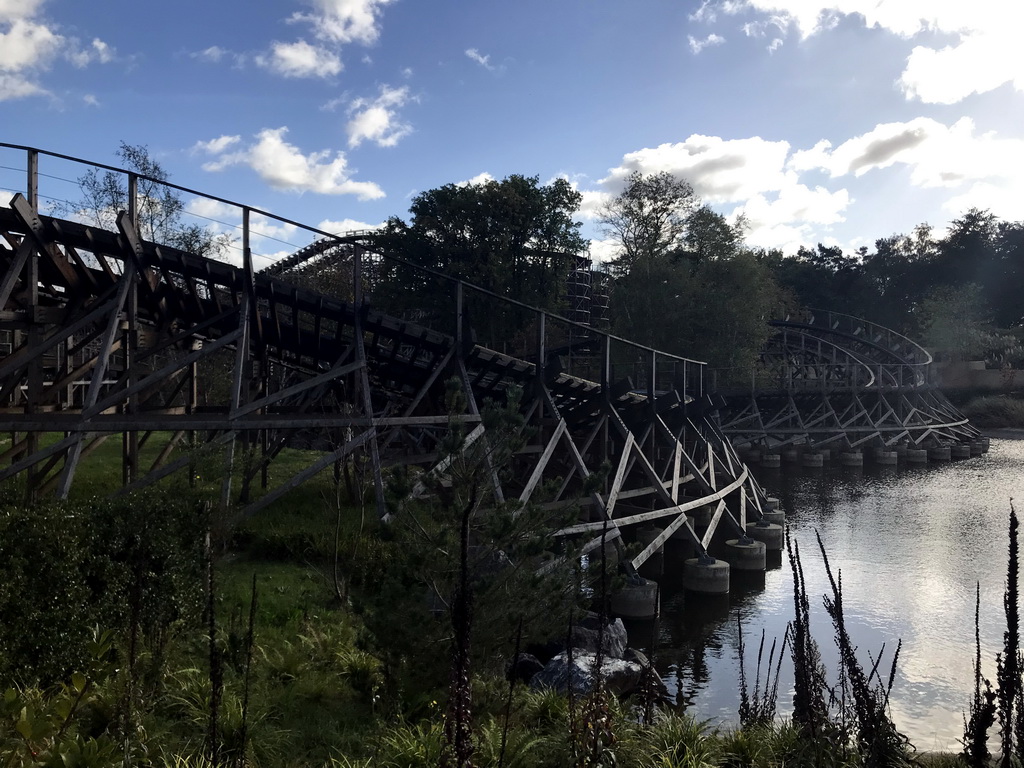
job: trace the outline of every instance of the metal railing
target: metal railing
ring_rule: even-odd
[[[47,214],[63,212],[74,217],[76,203],[40,185],[72,185],[81,196],[80,174],[101,171],[125,178],[129,216],[137,224],[140,208],[140,181],[198,200],[183,205],[182,213],[205,221],[210,232],[229,235],[229,249],[239,251],[237,260],[214,254],[213,258],[242,264],[249,287],[256,281],[258,272],[323,238],[341,244],[363,237],[365,232],[341,235],[322,230],[259,208],[110,165],[27,146],[0,142],[0,172],[6,171],[21,180],[10,184],[12,192],[21,192],[36,211]],[[666,353],[518,301],[436,271],[416,265],[392,253],[378,252],[369,246],[370,258],[411,271],[446,288],[445,293],[459,299],[449,308],[458,319],[457,334],[462,333],[461,320],[468,296],[478,297],[483,306],[500,307],[503,312],[517,312],[531,318],[530,335],[536,336],[532,357],[545,363],[553,350],[545,332],[551,328],[574,329],[576,337],[592,339],[590,355],[567,356],[570,375],[586,375],[605,386],[613,382],[612,360],[632,359],[638,387],[647,394],[657,394],[664,387],[683,386],[683,397],[701,397],[704,390],[704,362]],[[253,250],[256,242],[288,246],[288,252],[269,253]],[[299,233],[309,236],[310,243],[296,244],[282,238]],[[366,256],[356,247],[353,258],[355,271]],[[12,153],[23,157],[20,167],[5,161]],[[268,262],[258,270],[254,268],[254,258]],[[54,167],[41,168],[43,162]]]

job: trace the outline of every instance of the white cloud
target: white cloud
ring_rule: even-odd
[[[42,0],[0,0],[0,101],[49,93],[39,82],[39,77],[51,68],[59,54],[76,66],[83,67],[95,61],[105,63],[113,60],[114,52],[107,44],[97,38],[87,47],[82,48],[76,39],[63,37],[53,25],[36,18],[43,4]]]
[[[455,186],[461,187],[485,184],[491,181],[494,181],[494,177],[489,173],[484,171],[469,179],[455,182]]]
[[[698,194],[712,203],[744,200],[760,192],[782,189],[791,183],[785,172],[785,161],[791,146],[785,141],[771,142],[758,137],[728,140],[717,137],[694,134],[682,142],[660,145],[654,148],[645,148],[625,155],[620,165],[610,171],[609,176],[600,183],[612,192],[620,191],[625,178],[634,170],[647,174],[665,171],[690,182]]]
[[[200,51],[193,52],[189,55],[193,58],[208,62],[217,63],[221,61],[226,56],[230,53],[225,49],[215,45]]]
[[[411,98],[407,87],[394,88],[382,84],[378,97],[372,99],[360,98],[353,101],[348,110],[352,116],[346,127],[349,147],[357,147],[365,140],[372,141],[382,147],[392,147],[412,131],[412,127],[398,118],[397,110],[404,106]]]
[[[474,48],[470,48],[465,51],[465,55],[469,58],[482,66],[486,69],[494,71],[495,67],[490,62],[490,56],[480,54],[478,50]]]
[[[206,141],[199,141],[191,148],[191,152],[201,152],[214,155],[223,153],[228,149],[241,141],[241,137],[237,135],[222,135],[220,137]]]
[[[1024,57],[1020,52],[1016,28],[1006,27],[997,32],[977,32],[964,36],[957,45],[944,47],[940,51],[919,45],[913,49],[900,79],[900,83],[908,99],[918,99],[924,103],[954,104],[973,94],[989,92],[1009,82],[1019,91],[1024,91]]]
[[[63,38],[44,25],[25,19],[14,19],[6,32],[0,32],[0,72],[20,72],[32,69],[44,69],[48,67],[62,44]]]
[[[833,192],[819,186],[811,189],[802,184],[795,183],[779,191],[771,200],[766,194],[756,194],[732,211],[732,218],[743,215],[747,222],[746,239],[749,243],[768,248],[780,248],[786,251],[796,250],[799,246],[822,237],[813,234],[823,227],[845,221],[844,213],[851,201],[847,190],[843,189]]]
[[[849,174],[861,176],[869,171],[899,164],[909,167],[911,184],[924,188],[959,187],[972,182],[984,182],[1008,189],[1019,176],[1019,169],[1024,167],[1024,139],[999,137],[992,132],[976,134],[974,122],[965,116],[950,126],[929,118],[920,117],[906,122],[880,124],[865,134],[850,139],[833,149],[828,141],[819,142],[813,149],[795,153],[788,166],[797,171],[820,169],[828,171],[833,178]]]
[[[78,46],[78,42],[73,40],[65,54],[66,58],[76,67],[83,68],[94,62],[104,64],[113,61],[116,55],[114,49],[98,38],[94,38],[89,46],[83,48]]]
[[[352,180],[344,153],[326,150],[305,155],[298,148],[284,140],[288,128],[264,129],[256,137],[255,142],[237,151],[222,153],[214,160],[203,165],[204,170],[216,172],[235,165],[249,166],[267,183],[275,189],[336,195],[351,194],[362,200],[377,199],[385,196],[383,190],[374,182],[361,182]]]
[[[747,35],[762,35],[769,24],[784,29],[795,28],[802,39],[832,29],[842,17],[857,15],[867,28],[879,28],[905,39],[927,32],[953,36],[954,42],[939,48],[921,44],[913,48],[899,82],[908,99],[918,99],[926,103],[953,104],[975,93],[986,93],[1007,83],[1024,92],[1024,57],[1020,56],[1017,38],[1018,31],[1024,24],[1024,4],[1010,0],[978,0],[968,3],[957,0],[746,0],[744,8],[765,17],[743,25]]]
[[[650,174],[664,171],[689,182],[702,199],[720,209],[728,209],[733,217],[742,214],[748,219],[747,242],[756,246],[792,248],[813,239],[818,231],[843,221],[851,200],[847,189],[830,190],[822,186],[809,187],[800,180],[800,172],[816,167],[806,155],[802,167],[793,166],[790,157],[790,145],[783,141],[773,142],[757,137],[729,140],[711,136],[693,135],[681,142],[642,149],[624,156],[621,164],[615,168],[600,182],[601,190],[584,194],[589,213],[595,214],[602,203],[621,191],[626,178],[633,171]]]
[[[270,55],[260,55],[256,57],[257,64],[282,76],[296,78],[315,77],[324,78],[336,75],[342,71],[342,62],[337,54],[321,46],[312,45],[304,40],[299,40],[293,43],[273,42]]]
[[[319,230],[339,235],[355,231],[377,230],[383,227],[385,223],[372,224],[348,218],[339,221],[327,220],[322,221],[316,226]]]
[[[616,258],[619,254],[621,247],[620,243],[613,239],[590,239],[589,254],[592,260],[595,264],[606,263]]]
[[[83,97],[83,102],[90,106],[99,107],[100,103],[97,97],[93,94],[85,94]]]
[[[689,20],[694,21],[712,23],[716,21],[717,17],[716,8],[712,0],[703,0],[698,10],[689,15]]]
[[[38,84],[18,75],[7,74],[0,72],[0,102],[20,98],[37,95],[43,95],[48,92]]]
[[[725,38],[711,32],[706,38],[699,40],[692,36],[688,36],[689,46],[691,51],[694,55],[698,54],[705,48],[720,45],[725,42]]]
[[[579,218],[586,220],[594,220],[599,216],[603,208],[613,199],[614,195],[609,192],[601,190],[579,190],[583,198],[578,213]]]
[[[296,13],[288,20],[293,23],[308,23],[318,38],[334,43],[341,44],[356,42],[366,45],[370,45],[377,41],[380,33],[379,16],[383,7],[389,4],[392,0],[311,0],[309,4],[313,7],[312,13]]]

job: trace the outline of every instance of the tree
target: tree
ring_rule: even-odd
[[[691,214],[698,203],[691,184],[664,171],[649,176],[634,170],[627,178],[624,190],[603,208],[598,219],[606,233],[617,241],[621,249],[620,254],[614,263],[616,270],[627,271],[642,263],[648,263],[681,247],[686,234]]]
[[[451,740],[464,746],[470,708],[468,683],[471,669],[502,674],[517,627],[522,621],[523,642],[548,640],[561,630],[570,605],[580,598],[574,587],[575,558],[567,555],[542,574],[536,568],[543,553],[560,549],[553,533],[577,517],[574,508],[549,509],[512,499],[500,501],[494,491],[494,478],[508,482],[517,450],[522,449],[524,417],[520,414],[521,389],[509,388],[504,403],[487,402],[480,411],[486,436],[466,445],[465,423],[452,418],[441,452],[452,459],[443,473],[395,474],[387,487],[392,523],[384,529],[387,568],[375,586],[364,615],[367,628],[384,643],[381,649],[392,674],[404,676],[403,683],[423,692],[434,692],[448,677],[451,687],[449,718],[458,732]],[[446,402],[452,415],[465,411],[465,401],[457,379],[447,383]],[[444,663],[446,650],[451,650],[451,667]]]
[[[162,165],[150,156],[148,148],[143,145],[130,145],[122,141],[115,154],[126,169],[138,174],[137,197],[139,233],[143,239],[174,247],[201,256],[219,256],[228,246],[231,239],[226,235],[216,235],[202,225],[184,223],[185,204],[178,193],[164,184],[170,177]],[[125,174],[91,168],[77,180],[83,196],[79,202],[60,205],[61,213],[81,218],[104,229],[115,230],[118,212],[129,209],[128,188]]]
[[[416,195],[410,208],[410,223],[394,216],[376,239],[376,246],[412,263],[473,284],[500,295],[552,312],[558,312],[563,305],[566,277],[588,245],[578,232],[582,224],[573,220],[583,198],[562,178],[542,186],[537,176],[512,175],[501,181],[492,180],[479,184],[449,184]],[[452,296],[447,286],[419,271],[395,267],[377,287],[375,297],[392,312],[403,311],[444,318],[453,314]],[[527,316],[486,300],[468,296],[472,324],[496,345],[523,331]]]
[[[678,255],[689,259],[694,266],[708,260],[729,258],[737,253],[743,242],[743,231],[746,226],[746,219],[741,215],[735,224],[730,224],[722,214],[716,212],[705,204],[693,210],[687,218],[685,234],[682,239],[682,248]]]
[[[715,367],[742,369],[745,376],[771,331],[769,322],[782,303],[783,294],[763,260],[743,248],[743,219],[731,225],[725,217],[699,202],[689,184],[665,172],[647,176],[634,172],[627,180],[626,189],[604,208],[601,220],[607,232],[617,239],[621,254],[614,263],[615,280],[610,298],[613,329],[617,335],[666,352],[706,361]]]

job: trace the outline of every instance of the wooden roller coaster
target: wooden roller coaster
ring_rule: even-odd
[[[432,311],[392,311],[378,303],[379,287],[399,269],[418,270],[395,254],[378,252],[367,232],[338,236],[218,198],[240,214],[240,264],[189,253],[139,237],[138,182],[145,177],[28,147],[0,144],[0,149],[24,158],[24,188],[0,208],[0,429],[11,437],[0,457],[0,481],[20,484],[28,498],[69,496],[80,465],[99,444],[114,437],[123,443],[122,495],[162,481],[188,483],[198,457],[222,456],[221,502],[241,515],[252,515],[357,450],[365,454],[372,471],[378,513],[385,517],[384,476],[388,466],[411,463],[441,474],[451,461],[441,448],[453,417],[466,424],[465,446],[487,437],[481,416],[484,398],[502,399],[511,386],[523,389],[522,410],[530,436],[510,480],[495,483],[496,498],[535,499],[545,487],[544,503],[580,503],[582,521],[557,533],[582,539],[591,550],[607,535],[621,551],[621,530],[656,519],[664,531],[628,563],[637,568],[673,534],[689,540],[704,556],[717,529],[744,539],[748,523],[761,520],[765,497],[714,420],[701,363],[645,348],[578,322],[525,306],[438,273],[417,271],[436,293]],[[118,215],[116,231],[44,214],[40,206],[40,161],[86,165],[124,174],[129,208]],[[312,242],[263,272],[253,269],[251,218],[257,216],[309,234]],[[269,468],[294,445],[318,449],[320,455],[297,473],[272,483]],[[522,331],[515,339],[478,339],[473,330],[494,313],[514,314]],[[303,266],[326,259],[339,281],[328,296],[299,283]],[[454,416],[444,409],[446,381],[456,379],[468,407]],[[698,536],[685,512],[706,505],[714,508],[711,525]],[[149,440],[162,446],[153,460],[141,465],[142,448]],[[588,481],[601,465],[611,466],[597,492]],[[168,184],[175,191],[204,198],[199,192]],[[633,378],[622,377],[620,364],[629,364]]]

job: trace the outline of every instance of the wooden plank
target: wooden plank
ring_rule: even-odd
[[[726,509],[726,505],[724,499],[719,501],[714,514],[706,532],[701,542],[702,548],[706,551],[709,544]]]
[[[645,512],[615,519],[616,525],[623,527],[651,521],[699,507],[725,498],[730,493],[743,486],[749,476],[745,469],[744,472],[729,484],[710,496],[697,499],[662,509]],[[555,532],[554,536],[567,536],[599,530],[604,524],[602,520],[593,522],[581,523],[565,527]]]
[[[562,420],[560,420],[551,438],[548,442],[525,487],[519,498],[520,502],[524,503],[528,501],[533,491],[543,475],[543,472],[553,454],[555,448],[562,437],[566,432],[566,423]]]

